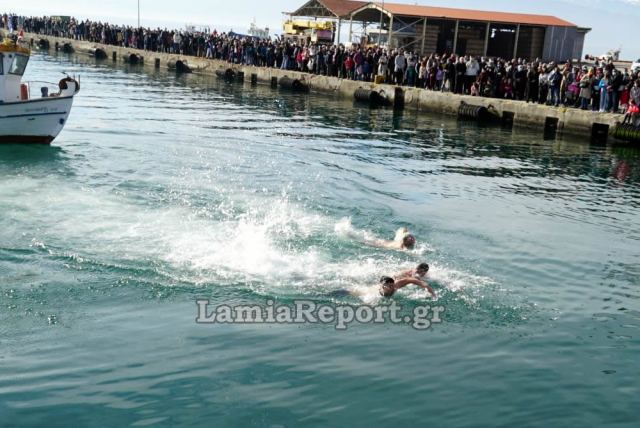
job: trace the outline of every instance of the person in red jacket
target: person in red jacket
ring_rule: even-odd
[[[352,55],[347,55],[345,61],[344,59],[344,64],[346,72],[347,78],[349,79],[353,79],[353,74],[354,62],[351,56]]]
[[[637,126],[639,115],[640,117],[640,106],[638,106],[632,97],[629,101],[629,105],[623,123],[629,123],[635,126]]]

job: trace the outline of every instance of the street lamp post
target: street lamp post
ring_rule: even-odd
[[[140,0],[138,0],[137,3],[138,20],[138,28],[140,28]]]
[[[384,0],[382,2],[382,8],[380,12],[380,19],[379,30],[378,43],[378,47],[381,47],[382,43],[382,32],[383,20]]]

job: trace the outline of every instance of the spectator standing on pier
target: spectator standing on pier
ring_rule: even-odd
[[[465,78],[464,93],[470,93],[471,88],[472,84],[476,81],[479,71],[480,67],[478,62],[475,57],[469,57],[466,63]]]
[[[383,83],[386,83],[388,71],[388,58],[385,50],[380,56],[378,60],[378,76],[381,76],[383,79]]]
[[[592,87],[591,110],[594,111],[598,111],[600,104],[600,89],[599,85],[602,78],[603,77],[601,69],[596,69],[595,72],[594,77],[592,81],[593,82]]]
[[[539,104],[546,104],[548,100],[549,90],[549,70],[545,67],[541,66],[539,76]]]
[[[526,100],[529,102],[537,103],[539,98],[539,77],[537,63],[529,66],[527,73],[527,93]]]
[[[444,65],[438,65],[435,70],[435,84],[434,89],[438,91],[442,90],[443,86],[444,79],[445,73],[444,69]]]
[[[344,61],[345,75],[344,77],[348,79],[353,79],[354,74],[353,71],[354,66],[354,62],[351,56],[352,55],[346,54],[345,60]]]
[[[623,77],[619,70],[614,69],[609,87],[610,98],[609,102],[609,106],[606,110],[614,113],[618,113],[619,109],[620,92],[624,89],[623,84]]]
[[[406,58],[404,54],[404,50],[401,49],[397,54],[394,61],[395,69],[394,67],[395,79],[395,83],[398,85],[402,85],[404,82],[405,71],[407,67],[407,62]]]
[[[626,111],[629,105],[630,98],[631,80],[630,76],[626,69],[624,73],[621,73],[622,77],[622,82],[619,88],[619,110],[622,110],[622,113]]]
[[[580,80],[579,86],[580,90],[579,97],[580,95],[581,110],[587,110],[592,96],[593,81],[594,79],[593,74],[593,70],[588,71],[590,72],[584,74]]]
[[[407,61],[406,78],[405,80],[407,85],[412,87],[416,86],[417,69],[416,71],[417,61],[415,55],[410,55]]]
[[[449,58],[446,63],[445,70],[444,79],[444,83],[442,86],[442,91],[446,90],[450,92],[454,92],[455,88],[455,75],[456,71],[454,62],[454,58]]]
[[[549,76],[549,87],[551,94],[551,104],[558,107],[561,100],[560,93],[560,89],[563,78],[562,74],[556,65]]]
[[[463,92],[466,74],[467,68],[464,58],[462,56],[456,64],[455,69],[455,90],[454,92],[458,94],[462,94]]]
[[[418,85],[422,88],[427,88],[432,89],[432,86],[429,86],[429,70],[427,64],[427,60],[423,59],[420,63],[418,70]]]
[[[518,100],[524,100],[526,91],[527,81],[527,71],[522,63],[518,65],[514,74],[515,88],[515,98]]]
[[[598,86],[600,97],[599,112],[605,112],[607,108],[608,104],[608,93],[609,83],[610,77],[609,72],[605,72],[604,76],[600,80]]]
[[[630,91],[630,99],[633,100],[636,106],[640,106],[640,79],[636,79],[633,84]]]

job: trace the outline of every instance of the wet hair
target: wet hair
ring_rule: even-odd
[[[416,269],[417,270],[428,272],[430,267],[429,266],[427,263],[422,263],[418,265]]]
[[[414,236],[410,234],[408,234],[404,236],[402,240],[403,247],[410,249],[411,249],[415,246],[416,240]]]
[[[395,292],[394,282],[395,282],[393,278],[385,276],[384,276],[380,278],[380,285],[381,283],[380,294],[384,297],[392,297]]]

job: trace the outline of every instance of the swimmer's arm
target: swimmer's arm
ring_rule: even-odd
[[[406,227],[401,227],[403,228],[399,228],[396,232],[394,239],[395,242],[401,242],[405,235],[409,233],[408,228]]]
[[[400,248],[400,246],[397,242],[393,241],[389,241],[380,239],[375,239],[373,240],[367,240],[366,239],[365,244],[375,247],[387,249],[396,249]]]
[[[429,285],[422,281],[414,278],[405,278],[399,280],[395,282],[395,286],[397,290],[398,289],[406,286],[407,285],[412,284],[424,289],[426,289],[433,297],[437,297],[434,291]]]

